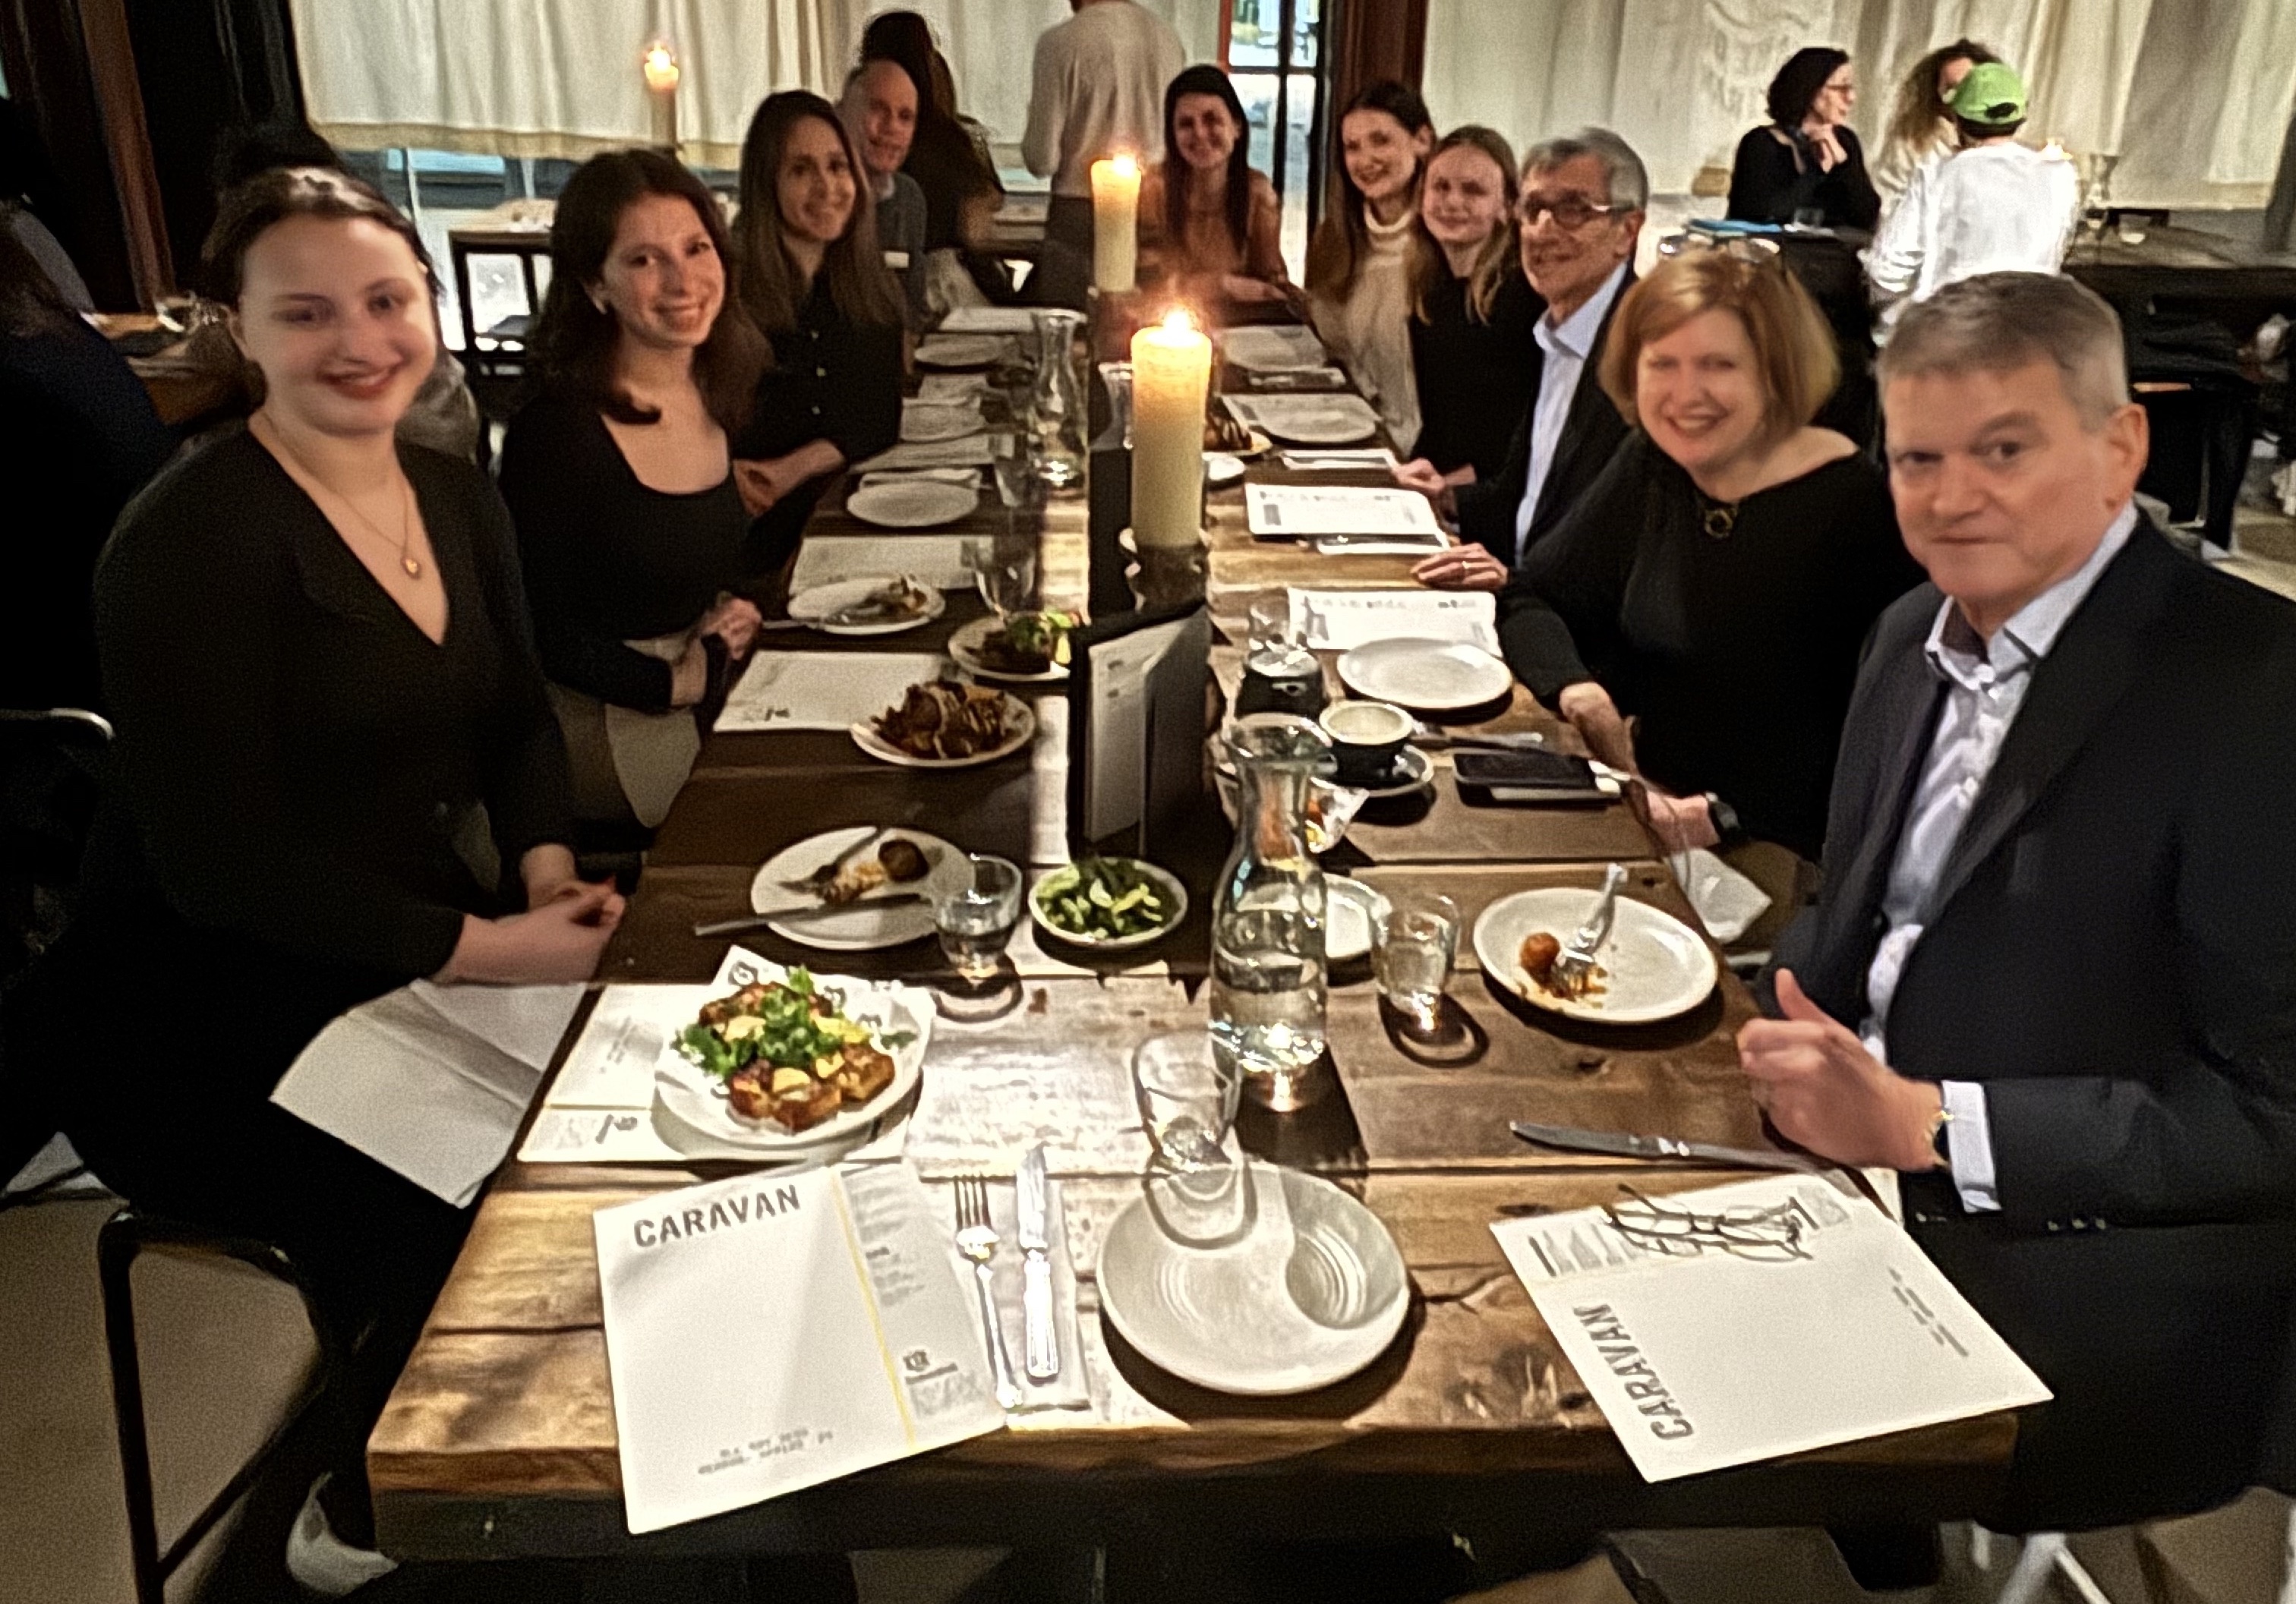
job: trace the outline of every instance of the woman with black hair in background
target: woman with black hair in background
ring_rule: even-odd
[[[765,576],[790,558],[827,477],[894,444],[900,427],[904,313],[899,291],[883,264],[875,235],[873,202],[842,123],[828,102],[806,91],[785,91],[767,97],[754,115],[744,143],[740,171],[739,282],[742,306],[771,347],[749,421],[737,435],[734,472],[754,523],[747,559],[752,577]]]
[[[1409,334],[1411,231],[1423,165],[1436,139],[1431,119],[1419,94],[1398,82],[1385,80],[1367,86],[1349,101],[1340,119],[1342,160],[1338,173],[1339,203],[1324,217],[1308,249],[1306,279],[1315,327],[1378,411],[1397,453],[1410,454],[1420,429]]]
[[[1861,144],[1847,120],[1856,102],[1855,75],[1849,54],[1837,48],[1811,46],[1796,52],[1776,73],[1767,91],[1767,125],[1749,130],[1738,143],[1726,213],[1730,219],[1781,224],[1800,222],[1871,232],[1879,221],[1880,199],[1866,170]]]
[[[1269,179],[1248,166],[1249,124],[1228,75],[1212,65],[1189,67],[1175,77],[1163,96],[1164,159],[1144,173],[1138,199],[1140,283],[1181,296],[1200,307],[1282,307],[1298,294],[1288,282],[1280,246],[1280,204]]]
[[[733,666],[746,658],[762,619],[753,602],[731,594],[743,583],[750,519],[734,479],[728,442],[747,417],[763,352],[741,306],[728,303],[730,246],[715,197],[672,156],[639,148],[594,156],[573,174],[557,204],[552,233],[553,278],[533,341],[541,387],[508,427],[499,483],[517,528],[537,648],[568,748],[578,818],[658,825],[690,770],[701,741],[693,709],[722,694]]]

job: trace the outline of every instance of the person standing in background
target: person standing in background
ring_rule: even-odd
[[[1082,307],[1090,279],[1093,239],[1089,170],[1091,162],[1120,151],[1134,153],[1144,168],[1164,157],[1161,119],[1165,89],[1185,65],[1185,51],[1171,25],[1131,0],[1070,0],[1075,15],[1044,32],[1036,42],[1029,112],[1021,152],[1030,172],[1051,179],[1046,242],[1028,299],[1045,304]]]
[[[901,282],[911,331],[921,330],[924,320],[923,281],[927,210],[923,192],[915,180],[901,170],[914,142],[920,106],[918,91],[904,69],[889,60],[863,62],[849,76],[840,109],[874,200],[878,237],[888,266]]]
[[[1931,51],[1916,61],[1901,83],[1881,148],[1871,165],[1870,176],[1882,201],[1884,220],[1899,201],[1917,169],[1932,167],[1951,156],[1959,148],[1949,99],[1973,65],[2000,59],[1989,47],[1964,37]]]

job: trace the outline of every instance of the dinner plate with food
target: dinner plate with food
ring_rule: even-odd
[[[789,618],[830,635],[870,636],[897,634],[919,626],[940,616],[947,605],[943,593],[912,576],[877,575],[858,577],[811,587],[793,594],[788,602]]]
[[[969,870],[964,851],[924,831],[861,825],[820,833],[783,849],[758,869],[750,887],[750,906],[775,933],[800,945],[832,951],[874,951],[929,937],[934,932],[933,899],[966,885]]]
[[[1209,453],[1224,454],[1237,460],[1261,456],[1273,447],[1273,440],[1266,431],[1250,426],[1222,408],[1216,408],[1208,412],[1202,447]]]
[[[912,988],[769,966],[768,977],[711,999],[662,1051],[656,1066],[656,1101],[675,1121],[717,1142],[762,1151],[804,1150],[865,1135],[878,1118],[898,1108],[920,1080],[933,1017],[932,1005]]]
[[[1068,677],[1069,649],[1068,635],[1078,621],[1074,614],[1057,610],[1020,612],[975,620],[955,632],[949,639],[949,654],[960,666],[981,678],[1013,683],[1048,683]]]
[[[1126,951],[1145,945],[1175,929],[1185,916],[1189,900],[1184,885],[1168,872],[1146,861],[1126,857],[1094,857],[1076,860],[1049,873],[1032,888],[1028,901],[1033,922],[1061,942],[1097,951]]]
[[[910,686],[899,704],[849,728],[853,741],[867,755],[895,765],[922,768],[960,768],[988,764],[1023,749],[1035,733],[1035,716],[1027,703],[998,689],[943,679]]]
[[[1554,965],[1564,945],[1595,910],[1601,893],[1590,888],[1556,887],[1516,892],[1489,904],[1475,922],[1472,938],[1478,961],[1496,985],[1538,1008],[1578,1020],[1619,1025],[1649,1023],[1671,1019],[1695,1008],[1712,992],[1719,975],[1714,951],[1701,934],[1661,910],[1627,896],[1618,897],[1611,932],[1596,951],[1594,969],[1580,987],[1569,991],[1558,984]]]

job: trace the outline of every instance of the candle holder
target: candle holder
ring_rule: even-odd
[[[1202,602],[1206,596],[1210,552],[1210,535],[1201,534],[1195,543],[1177,546],[1154,545],[1139,548],[1130,529],[1119,533],[1118,545],[1136,559],[1125,570],[1125,578],[1139,609],[1151,611],[1188,607]]]

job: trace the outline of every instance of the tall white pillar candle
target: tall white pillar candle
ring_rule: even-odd
[[[1141,550],[1193,546],[1200,537],[1203,471],[1202,443],[1212,352],[1211,342],[1182,311],[1175,310],[1160,324],[1143,327],[1132,342],[1134,428],[1132,524],[1136,544]]]
[[[1137,266],[1137,210],[1142,173],[1136,160],[1128,153],[1093,162],[1089,171],[1094,212],[1094,286],[1103,292],[1128,292],[1135,289]]]

